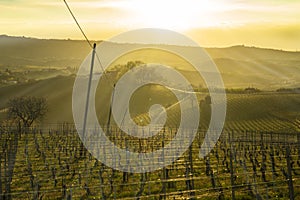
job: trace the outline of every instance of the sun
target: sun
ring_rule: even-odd
[[[201,0],[140,0],[129,0],[126,4],[122,5],[125,7],[131,12],[134,19],[132,21],[137,24],[141,25],[145,27],[159,28],[163,28],[175,30],[181,30],[193,28],[193,27],[210,26],[214,24],[216,20],[214,16],[214,12],[216,12],[221,5],[215,3],[215,1]]]

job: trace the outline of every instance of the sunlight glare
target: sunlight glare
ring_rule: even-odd
[[[135,17],[136,17],[135,22],[141,25],[154,28],[164,28],[176,30],[183,30],[195,27],[204,26],[212,26],[217,22],[213,14],[219,11],[222,7],[220,2],[204,0],[184,0],[186,1],[178,0],[129,0],[123,7],[133,12]]]

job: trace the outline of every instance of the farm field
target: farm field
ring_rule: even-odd
[[[172,165],[154,172],[137,174],[118,171],[108,167],[95,159],[84,147],[72,123],[52,124],[37,127],[27,130],[21,134],[16,128],[8,126],[1,126],[1,193],[14,199],[177,199],[191,199],[195,198],[208,199],[289,199],[291,194],[295,199],[299,198],[300,170],[300,121],[298,115],[300,107],[299,93],[286,93],[270,92],[268,93],[244,94],[227,94],[228,106],[225,127],[217,144],[208,156],[202,159],[198,158],[199,152],[209,121],[209,104],[203,102],[201,106],[201,114],[200,126],[192,146]],[[168,120],[165,128],[157,136],[144,140],[125,137],[123,132],[112,123],[108,136],[117,146],[139,152],[147,152],[159,149],[170,141],[175,136],[180,115],[179,110],[171,106],[168,112]],[[135,115],[135,120],[147,122],[148,118],[147,114]],[[10,163],[11,156],[15,157],[15,163]],[[141,94],[136,93],[136,98]]]
[[[33,128],[20,135],[13,129],[2,127],[1,132],[1,190],[2,198],[25,199],[166,199],[190,199],[194,198],[211,199],[288,199],[292,194],[295,199],[299,198],[300,170],[300,133],[278,133],[274,132],[242,130],[228,131],[224,130],[219,141],[211,153],[202,160],[198,156],[201,142],[206,132],[199,129],[192,146],[178,160],[168,167],[149,173],[134,174],[115,170],[105,166],[91,156],[82,145],[82,144],[72,124],[63,124],[55,129],[43,129]],[[123,148],[130,148],[139,152],[162,147],[176,133],[176,129],[165,128],[163,133],[165,136],[163,140],[151,142],[147,144],[141,140],[131,140],[126,142],[118,130],[111,127],[110,139]],[[11,156],[15,156],[15,164],[10,163]]]
[[[274,131],[299,131],[300,94],[296,92],[261,92],[248,94],[243,91],[238,93],[227,93],[227,111],[225,127],[230,129],[245,130],[259,130]],[[7,116],[4,111],[7,106],[8,99],[17,96],[21,96],[31,94],[32,96],[43,97],[47,99],[49,106],[47,115],[43,122],[47,128],[52,123],[55,127],[57,123],[73,123],[72,108],[72,89],[74,81],[74,77],[70,76],[61,76],[26,84],[8,86],[0,88],[0,93],[6,95],[0,96],[0,119],[5,120]],[[172,127],[176,127],[177,120],[180,113],[177,106],[173,107],[171,106],[175,101],[174,97],[166,93],[160,93],[162,89],[154,85],[155,86],[149,86],[135,94],[132,100],[133,105],[132,110],[134,118],[147,122],[149,119],[145,113],[152,104],[157,102],[169,108],[168,111],[170,118],[167,125]],[[98,118],[100,123],[106,125],[109,109],[109,103],[111,90],[99,88],[96,94],[96,109],[99,114]],[[210,118],[210,106],[204,103],[202,106],[202,114],[200,114],[201,122],[201,128],[206,128]],[[200,101],[204,99],[207,93],[203,92],[198,94],[199,106]],[[151,102],[148,100],[152,96]],[[142,105],[139,101],[143,101]]]
[[[44,40],[0,35],[0,200],[11,199],[137,199],[300,199],[300,78],[299,74],[300,52],[294,52],[243,46],[243,45],[224,48],[205,48],[218,67],[225,84],[227,105],[225,124],[218,142],[209,154],[203,158],[198,156],[211,119],[212,101],[201,76],[195,72],[189,62],[179,56],[160,50],[154,52],[153,47],[164,47],[164,45],[155,45],[142,51],[135,51],[122,56],[113,62],[107,70],[98,74],[105,75],[99,80],[94,99],[98,121],[109,139],[119,148],[141,153],[156,151],[167,145],[176,137],[181,118],[180,103],[170,89],[158,84],[148,84],[137,89],[131,97],[128,109],[133,120],[136,124],[144,126],[150,123],[149,108],[155,104],[160,104],[166,109],[167,121],[157,135],[144,139],[129,135],[120,129],[110,114],[114,91],[113,86],[124,73],[140,62],[149,63],[157,62],[172,66],[190,82],[198,101],[186,108],[188,113],[192,112],[197,105],[200,109],[199,126],[192,144],[176,161],[168,166],[152,172],[142,173],[122,172],[106,166],[104,162],[113,160],[114,152],[106,152],[104,160],[98,161],[83,145],[75,127],[72,110],[72,95],[75,78],[80,64],[90,50],[83,41],[61,40]],[[10,99],[29,96],[44,99],[47,103],[46,115],[28,127],[21,125],[22,120],[9,119]],[[125,44],[109,43],[111,49],[132,47],[143,48],[141,44]],[[195,51],[194,47],[178,46],[171,46],[191,52]],[[165,163],[164,159],[154,157],[152,163]],[[109,149],[107,143],[101,143],[101,149]],[[182,130],[187,136],[190,130],[187,128]],[[145,74],[137,79],[148,78]],[[162,71],[160,78],[164,78]],[[129,156],[128,161],[133,161]]]

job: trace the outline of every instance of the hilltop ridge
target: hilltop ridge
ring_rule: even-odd
[[[238,88],[252,86],[262,89],[295,88],[300,86],[300,52],[294,52],[237,45],[237,46],[222,48],[205,48],[206,51],[216,64],[221,73],[227,88]],[[82,62],[91,50],[86,41],[79,40],[42,39],[23,37],[15,37],[4,35],[0,35],[0,71],[10,67],[15,67],[19,68],[28,66],[45,67],[55,67],[64,69],[67,68],[78,69]],[[129,45],[142,48],[143,44],[124,44],[110,43],[112,48],[121,48]],[[171,48],[181,48],[191,52],[198,47],[176,46],[168,46]],[[132,60],[140,59],[142,62],[146,55],[142,56],[132,58]],[[153,47],[161,47],[164,45],[153,45]],[[151,56],[156,56],[156,54]]]

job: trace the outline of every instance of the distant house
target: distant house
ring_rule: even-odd
[[[244,91],[247,93],[255,93],[261,91],[259,89],[251,87],[247,87],[247,89],[246,87]]]
[[[11,80],[6,82],[9,84],[17,84],[19,82],[15,80]]]

